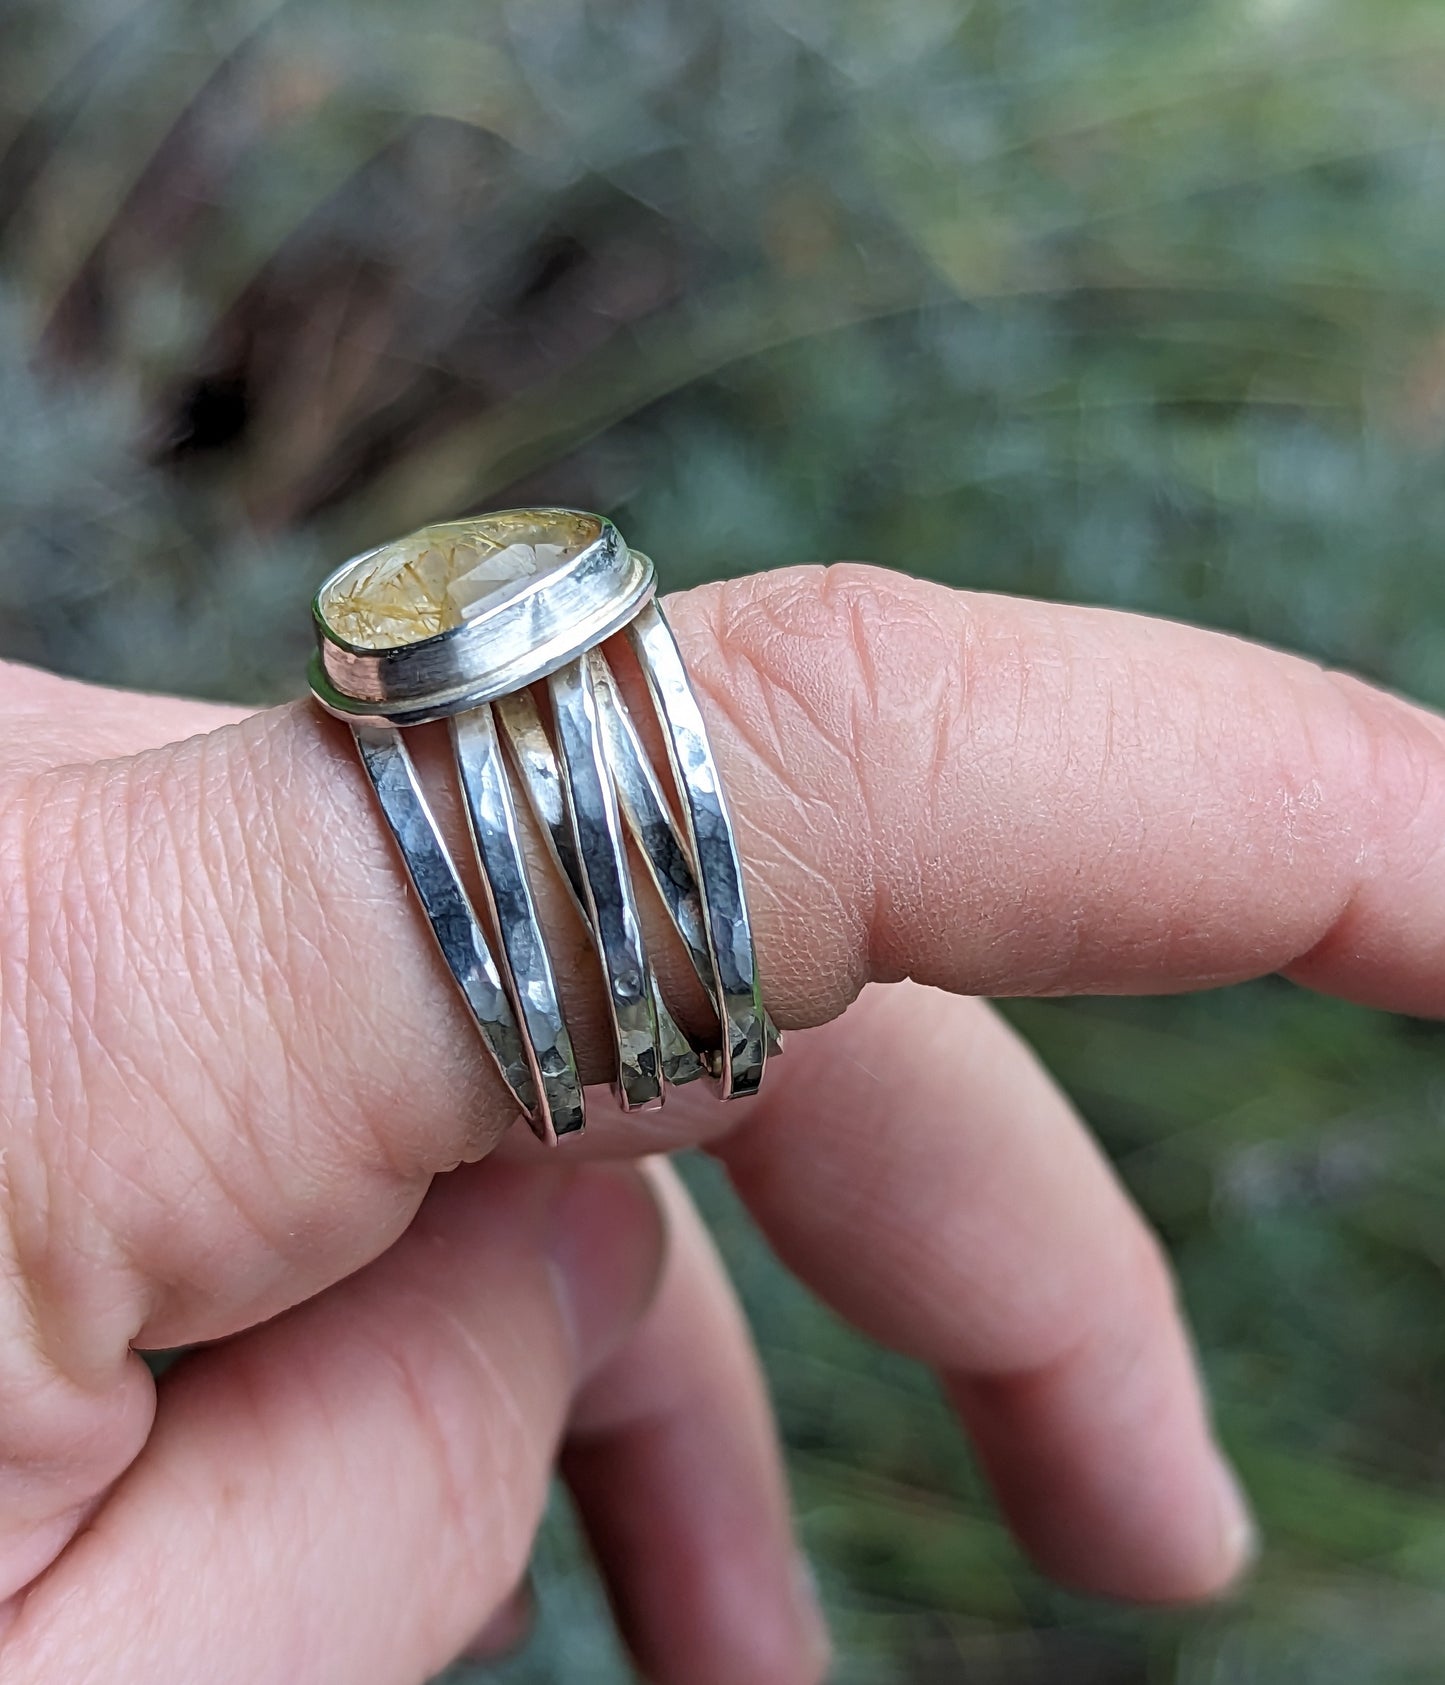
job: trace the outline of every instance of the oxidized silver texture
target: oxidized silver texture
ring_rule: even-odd
[[[672,1085],[711,1075],[723,1097],[757,1092],[768,1054],[781,1044],[762,1006],[741,865],[715,759],[673,635],[654,599],[655,573],[649,558],[627,548],[611,522],[576,511],[516,511],[436,528],[353,559],[324,582],[313,606],[318,645],[309,676],[316,700],[353,728],[361,759],[441,952],[514,1099],[536,1133],[547,1142],[582,1128],[585,1101],[519,825],[519,799],[536,822],[549,864],[570,893],[596,950],[617,1053],[613,1090],[624,1109],[656,1107]],[[579,535],[576,546],[536,542],[550,557],[533,578],[503,572],[469,596],[460,621],[428,635],[384,644],[347,641],[326,619],[327,606],[352,609],[379,578],[384,592],[396,575],[394,556],[442,555],[446,536],[479,527],[510,534],[532,520]],[[427,801],[403,738],[404,728],[446,719],[481,885],[490,937]],[[647,947],[627,838],[719,1021],[715,1044],[700,1047],[683,1031],[663,998]],[[669,758],[665,775],[654,765],[601,645],[625,629],[645,680]],[[502,560],[515,552],[510,539],[485,537]],[[546,718],[531,687],[545,684]],[[444,552],[451,565],[473,539]],[[358,640],[374,630],[352,617]],[[447,598],[425,597],[428,613]]]

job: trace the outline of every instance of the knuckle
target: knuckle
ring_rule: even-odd
[[[1407,873],[1432,866],[1438,859],[1445,827],[1445,787],[1439,774],[1445,749],[1445,724],[1351,675],[1332,672],[1323,675],[1336,700],[1343,703],[1339,730],[1332,734],[1328,757],[1340,767],[1344,789],[1340,810],[1362,827],[1358,862],[1366,874],[1390,854],[1393,866]],[[1306,786],[1318,794],[1318,780]]]
[[[1034,1315],[1019,1319],[1005,1361],[996,1361],[973,1377],[971,1384],[981,1392],[1004,1399],[1044,1391],[1082,1375],[1092,1378],[1090,1384],[1120,1385],[1149,1375],[1181,1317],[1175,1277],[1168,1257],[1154,1232],[1132,1211],[1126,1211],[1105,1237],[1113,1252],[1106,1264],[1096,1259],[1084,1273],[1093,1285],[1086,1296],[1081,1294],[1077,1275],[1037,1306]]]
[[[543,1506],[549,1460],[524,1398],[538,1360],[494,1333],[485,1346],[454,1317],[438,1311],[434,1338],[421,1339],[414,1323],[404,1340],[386,1339],[382,1355],[396,1398],[386,1417],[406,1421],[432,1489],[450,1556],[465,1579],[474,1584],[479,1572],[488,1584],[510,1586],[524,1573]]]
[[[0,1536],[5,1546],[0,1576],[18,1571],[25,1580],[48,1565],[50,1555],[34,1556],[34,1550],[57,1552],[69,1536],[56,1522],[77,1514],[122,1473],[143,1447],[152,1420],[155,1390],[141,1360],[130,1352],[122,1318],[107,1327],[107,1313],[97,1306],[96,1329],[83,1341],[75,1339],[74,1309],[61,1297],[77,1283],[77,1271],[65,1260],[70,1248],[54,1248],[44,1260],[26,1256],[15,1232],[7,1187],[5,1217],[0,1222],[0,1431],[6,1448],[0,1478]],[[0,1579],[0,1599],[19,1589],[16,1583]]]
[[[0,1077],[12,1218],[26,1274],[61,1283],[44,1297],[56,1340],[82,1345],[107,1292],[109,1333],[134,1316],[151,1344],[213,1338],[275,1312],[365,1261],[405,1226],[433,1170],[490,1145],[504,1119],[476,1102],[481,1053],[424,989],[400,1012],[394,976],[434,979],[436,962],[346,744],[302,710],[281,710],[172,746],[116,761],[58,767],[0,783]],[[380,975],[372,956],[380,951],[393,961]]]
[[[93,1200],[91,1109],[80,1103],[93,1046],[92,1028],[106,954],[98,940],[94,906],[82,888],[54,866],[73,852],[66,834],[74,819],[66,804],[48,801],[40,779],[8,783],[0,810],[0,852],[5,862],[0,1000],[0,1097],[5,1125],[0,1150],[0,1218],[4,1229],[5,1327],[13,1345],[45,1354],[55,1371],[86,1385],[123,1355],[139,1311],[122,1283],[108,1296],[96,1295],[96,1282],[115,1256]]]
[[[3,1043],[12,1217],[27,1279],[75,1277],[44,1297],[65,1344],[96,1343],[95,1303],[107,1289],[120,1301],[108,1322],[135,1318],[122,1337],[167,1335],[170,1318],[204,1302],[220,1333],[236,1309],[225,1300],[236,1243],[255,1261],[262,1250],[283,1268],[303,1266],[317,1243],[316,1226],[297,1221],[297,1205],[322,1194],[325,1166],[297,1148],[300,1131],[327,1117],[324,1097],[308,1088],[307,1027],[338,1021],[315,972],[312,926],[288,917],[290,897],[303,892],[277,854],[257,771],[231,746],[214,755],[202,738],[169,752],[46,772],[28,780],[5,815],[2,846],[17,868],[7,887],[8,952],[24,958],[5,978]],[[309,991],[315,1015],[299,1011],[298,987]],[[334,1147],[340,1128],[315,1132]]]
[[[704,588],[676,601],[675,614],[696,685],[709,711],[729,787],[735,793],[744,857],[758,871],[760,937],[767,937],[769,980],[811,1017],[838,1012],[868,979],[926,974],[942,965],[936,892],[941,841],[976,812],[976,778],[966,755],[975,695],[995,657],[981,600],[874,566],[846,563],[790,570]]]
[[[694,652],[711,690],[726,690],[736,711],[771,719],[780,706],[856,776],[866,775],[878,758],[879,734],[907,736],[909,773],[927,770],[911,730],[922,716],[936,717],[940,696],[953,697],[962,690],[971,610],[961,594],[871,565],[840,563],[729,582],[693,594],[711,637]],[[806,745],[787,742],[790,758]]]
[[[1125,1300],[1132,1308],[1127,1320],[1131,1325],[1141,1328],[1153,1328],[1176,1319],[1180,1313],[1177,1282],[1171,1261],[1156,1233],[1140,1218],[1134,1215],[1123,1230],[1124,1257],[1119,1272]]]

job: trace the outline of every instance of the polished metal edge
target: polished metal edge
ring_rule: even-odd
[[[585,659],[591,671],[605,747],[624,820],[647,869],[650,880],[718,1020],[718,1040],[712,1047],[697,1050],[709,1075],[721,1076],[721,1044],[725,1030],[706,933],[704,912],[686,837],[675,819],[665,793],[608,662],[600,650],[592,650]]]
[[[486,1046],[521,1113],[532,1123],[537,1112],[537,1091],[525,1047],[495,959],[422,788],[412,758],[396,732],[388,728],[356,727],[354,735],[360,759],[438,946]]]
[[[493,705],[495,716],[529,807],[540,830],[552,862],[569,891],[578,914],[590,932],[581,864],[568,815],[560,765],[531,691],[525,689],[497,700]]]
[[[577,660],[550,676],[549,685],[569,821],[580,865],[588,918],[601,961],[607,1004],[617,1050],[617,1099],[624,1110],[650,1109],[663,1103],[663,1074],[659,1056],[659,1023],[640,920],[632,888],[616,794],[606,756],[586,660]]]
[[[532,1124],[535,1133],[547,1144],[585,1127],[585,1107],[582,1085],[564,1016],[546,939],[531,888],[517,824],[516,809],[490,704],[451,719],[450,728],[465,808],[500,951],[498,957],[539,1098]]]
[[[524,796],[543,837],[551,861],[568,890],[587,934],[596,948],[597,940],[587,905],[582,866],[568,815],[561,768],[531,691],[524,690],[499,700],[492,706]],[[658,1044],[665,1082],[678,1087],[717,1072],[717,1054],[696,1044],[675,1020],[658,985],[654,967],[648,960],[647,981],[658,1019]],[[620,793],[615,762],[611,764],[614,786]],[[598,690],[599,719],[606,720]]]
[[[762,1003],[750,917],[736,835],[707,731],[672,630],[656,602],[649,602],[628,625],[627,632],[663,727],[701,902],[704,929],[717,999],[725,1026],[719,1091],[724,1099],[755,1093],[761,1082],[772,1036]]]
[[[312,656],[307,674],[312,695],[328,713],[347,722],[404,728],[443,720],[546,678],[586,648],[605,641],[620,632],[655,592],[656,578],[650,571],[638,581],[635,593],[619,603],[609,615],[559,638],[549,652],[537,651],[511,671],[500,675],[494,672],[457,690],[437,693],[418,701],[375,704],[341,695],[330,682],[318,656]]]
[[[378,552],[372,551],[350,560],[325,580],[312,601],[317,648],[308,670],[312,691],[326,709],[341,716],[403,726],[449,716],[542,679],[620,629],[655,591],[655,570],[649,557],[626,548],[612,523],[603,520],[601,537],[557,570],[518,584],[472,620],[435,636],[393,648],[369,650],[347,643],[330,629],[320,605],[333,582]]]

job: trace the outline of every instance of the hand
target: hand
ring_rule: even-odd
[[[496,1605],[522,1568],[548,1459],[582,1380],[576,1428],[615,1436],[607,1453],[568,1452],[569,1468],[637,1651],[659,1680],[805,1682],[818,1676],[817,1630],[778,1564],[787,1551],[756,1381],[709,1265],[688,1264],[620,1351],[644,1294],[622,1282],[592,1336],[569,1349],[543,1257],[549,1189],[599,1187],[570,1144],[540,1169],[527,1144],[425,1192],[436,1172],[488,1154],[512,1117],[403,886],[343,732],[302,705],[235,722],[196,706],[104,693],[11,669],[0,847],[6,885],[0,1061],[6,1104],[0,1312],[1,1592],[16,1593],[4,1655],[10,1680],[84,1676],[99,1655],[149,1676],[290,1679],[299,1654],[351,1681],[416,1681]],[[788,572],[689,594],[671,605],[734,800],[770,1009],[796,1035],[758,1102],[722,1108],[684,1089],[660,1113],[598,1119],[581,1157],[709,1141],[786,1262],[858,1326],[939,1369],[1018,1533],[1046,1569],[1085,1589],[1154,1600],[1210,1596],[1235,1576],[1249,1549],[1248,1519],[1215,1449],[1161,1254],[1076,1119],[1025,1050],[971,994],[1181,990],[1277,971],[1361,1001],[1422,1015],[1441,1010],[1445,917],[1445,724],[1363,685],[1239,642],[1163,623],[953,593],[864,568]],[[300,1304],[289,1316],[182,1364],[155,1392],[133,1348],[219,1340]],[[646,1220],[622,1221],[625,1179],[607,1183],[607,1233],[631,1233],[639,1278],[655,1267]],[[587,990],[570,1004],[590,1074],[605,1075],[605,1041]],[[384,1596],[399,1567],[425,1606]],[[715,1304],[716,1336],[676,1305]]]

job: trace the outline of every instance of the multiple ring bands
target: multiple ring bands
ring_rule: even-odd
[[[582,917],[596,951],[616,1053],[614,1092],[624,1110],[661,1105],[667,1087],[711,1076],[723,1098],[755,1093],[779,1040],[762,1006],[741,865],[719,773],[677,643],[655,598],[655,569],[603,517],[562,510],[517,510],[434,527],[346,562],[321,586],[313,606],[318,648],[310,669],[311,690],[324,709],[351,724],[362,762],[438,946],[505,1083],[535,1132],[547,1142],[583,1128],[585,1098],[522,842],[522,803]],[[473,905],[403,740],[407,728],[446,719],[492,936]],[[700,1047],[672,1017],[648,954],[629,855],[629,839],[719,1021],[716,1042]],[[654,765],[602,645],[624,631],[645,683],[668,759],[665,775]]]

